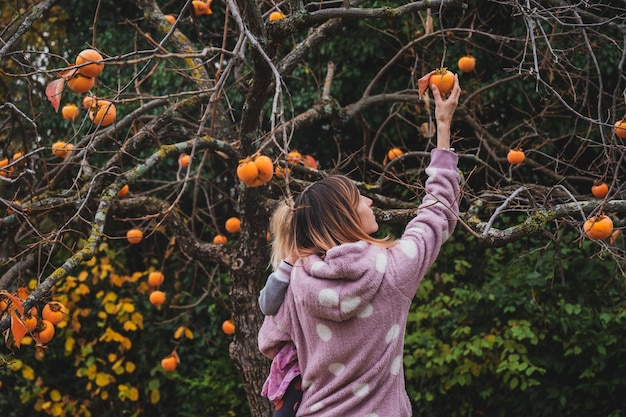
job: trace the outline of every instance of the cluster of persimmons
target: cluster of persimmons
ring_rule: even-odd
[[[32,307],[26,312],[23,306],[23,302],[29,295],[28,291],[25,287],[20,287],[12,294],[4,290],[0,291],[0,320],[9,315],[11,323],[10,327],[13,344],[19,348],[21,344],[31,340],[34,340],[38,346],[42,346],[51,341],[55,334],[55,327],[68,317],[68,312],[64,304],[58,301],[50,301],[44,304],[40,311],[38,307]]]

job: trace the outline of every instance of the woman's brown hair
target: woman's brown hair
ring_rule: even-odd
[[[281,261],[291,254],[301,258],[313,254],[323,257],[330,248],[345,243],[357,242],[361,240],[385,247],[392,247],[396,242],[388,236],[381,239],[373,237],[364,231],[357,209],[361,196],[356,186],[348,177],[341,175],[334,175],[312,184],[300,194],[295,203],[285,200],[281,201],[273,213],[270,220],[270,229],[272,237],[272,247],[270,263],[275,270]]]
[[[361,241],[365,241],[386,247],[393,246],[396,242],[387,237],[380,239],[370,236],[364,229],[357,211],[361,196],[355,184],[348,177],[341,175],[335,175],[323,179],[312,184],[299,195],[295,203],[291,227],[294,249],[299,258],[314,254],[323,257],[329,249],[340,244]]]

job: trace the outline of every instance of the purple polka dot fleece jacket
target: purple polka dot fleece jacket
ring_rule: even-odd
[[[458,156],[450,150],[433,149],[427,170],[426,193],[417,211],[395,246],[385,248],[362,241],[340,245],[329,250],[324,258],[312,256],[298,260],[294,265],[283,304],[275,315],[266,317],[258,336],[259,348],[265,356],[273,359],[286,344],[295,343],[304,394],[297,416],[334,417],[410,417],[412,412],[404,381],[403,354],[405,328],[410,305],[422,279],[435,260],[443,244],[455,229],[458,210],[459,176],[457,169]]]

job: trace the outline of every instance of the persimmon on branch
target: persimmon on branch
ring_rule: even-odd
[[[122,186],[128,183],[132,183],[144,176],[146,172],[171,155],[175,155],[195,149],[209,149],[214,146],[217,141],[209,137],[205,137],[169,145],[163,145],[158,150],[132,169],[118,176],[116,180],[104,188],[99,196],[97,208],[92,220],[91,229],[84,245],[65,260],[61,266],[57,268],[47,277],[42,281],[23,303],[23,307],[26,311],[44,298],[59,281],[63,279],[82,263],[92,258],[103,235],[109,213],[116,200],[117,193]],[[10,318],[8,317],[0,321],[0,333],[7,329],[10,323]],[[85,201],[78,201],[83,193],[76,193],[74,197],[74,205],[84,205]],[[170,215],[174,212],[170,203],[166,203],[168,207],[162,206]],[[33,208],[44,209],[40,202],[34,202]],[[188,250],[195,248],[202,248],[202,245],[195,245],[189,242],[190,246]],[[57,202],[49,200],[43,201],[54,206]],[[73,197],[63,197],[63,200],[71,200]],[[94,192],[85,193],[88,198]],[[6,217],[18,216],[13,214]],[[0,278],[3,282],[6,278]],[[181,240],[185,241],[185,236]]]

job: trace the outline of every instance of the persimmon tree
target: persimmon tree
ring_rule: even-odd
[[[623,279],[624,246],[619,234],[626,208],[624,184],[624,143],[614,126],[626,115],[624,67],[626,12],[613,2],[597,2],[591,7],[570,1],[417,1],[399,5],[394,2],[284,2],[229,0],[208,2],[131,0],[84,5],[75,2],[27,1],[3,5],[0,56],[3,88],[0,179],[1,288],[12,295],[33,275],[37,282],[29,295],[18,299],[24,311],[47,301],[72,273],[96,256],[102,243],[187,266],[197,280],[208,274],[210,266],[230,275],[229,307],[236,330],[229,352],[240,374],[253,416],[269,415],[271,405],[259,395],[269,364],[258,352],[255,337],[262,320],[256,296],[268,272],[268,219],[277,199],[295,195],[310,182],[335,172],[347,173],[375,203],[378,217],[386,232],[410,218],[420,199],[429,150],[434,146],[433,104],[428,92],[420,92],[419,78],[438,68],[457,72],[464,92],[454,122],[453,140],[464,176],[459,233],[468,234],[490,245],[499,246],[531,237],[557,242],[565,229],[587,239],[582,226],[592,214],[611,217],[615,233],[595,243],[622,272],[614,279]],[[237,168],[260,155],[270,157],[277,176],[248,184],[238,178]],[[102,72],[97,75],[80,73],[89,64],[75,59],[86,48],[101,53]],[[4,314],[0,323],[9,347],[14,348],[14,314]],[[71,101],[81,109],[77,119],[64,120],[58,108]],[[463,73],[456,65],[463,56],[475,57],[475,67]],[[606,183],[610,191],[600,199],[590,189],[598,180]],[[235,215],[241,222],[237,233],[227,233],[224,222]],[[97,112],[115,107],[115,121],[104,123]],[[510,150],[523,151],[524,160],[512,165],[506,158]],[[125,235],[130,228],[142,231],[141,242],[129,242]],[[179,288],[201,303],[207,292]],[[85,92],[71,85],[76,79],[94,84]],[[390,161],[385,155],[394,147],[404,152]],[[214,241],[215,235],[226,235],[227,243]],[[128,195],[117,195],[127,185]]]

